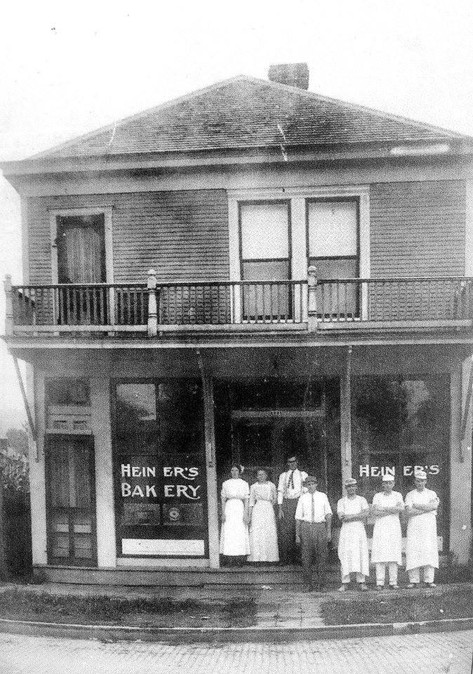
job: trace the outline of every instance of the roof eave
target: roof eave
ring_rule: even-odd
[[[463,139],[440,138],[427,140],[375,142],[328,145],[247,147],[226,149],[211,148],[202,150],[98,155],[60,158],[42,158],[0,162],[0,167],[5,177],[51,174],[183,168],[193,168],[201,166],[223,166],[243,164],[269,163],[322,162],[337,160],[346,160],[415,158],[419,160],[460,156],[468,156],[473,154],[473,143]]]

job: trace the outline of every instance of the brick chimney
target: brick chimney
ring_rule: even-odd
[[[270,65],[268,73],[268,79],[271,81],[307,90],[309,85],[309,69],[307,63],[295,63],[291,64],[282,64]]]

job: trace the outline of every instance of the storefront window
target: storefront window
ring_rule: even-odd
[[[192,380],[159,381],[153,380],[144,382],[118,382],[115,387],[114,406],[114,465],[116,485],[116,508],[119,554],[138,556],[204,556],[207,543],[205,467],[204,459],[202,398],[200,383]]]
[[[395,489],[404,495],[414,487],[414,471],[418,466],[428,474],[428,486],[437,492],[441,503],[438,518],[438,530],[446,549],[448,501],[448,467],[450,423],[449,377],[440,375],[428,377],[354,377],[352,385],[352,417],[353,473],[359,482],[359,492],[371,501],[374,494],[381,489],[381,478],[386,472],[395,476]]]

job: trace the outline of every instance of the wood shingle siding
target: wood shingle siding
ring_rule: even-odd
[[[164,192],[36,198],[28,201],[29,222],[30,283],[51,283],[51,259],[49,210],[95,207],[112,207],[114,282],[132,282],[145,281],[147,272],[150,268],[156,269],[158,281],[227,280],[229,268],[228,231],[228,205],[226,193],[222,190]]]
[[[390,183],[371,184],[370,192],[371,277],[375,278],[394,276],[440,276],[461,275],[465,274],[465,252],[466,187],[464,181],[450,181]]]

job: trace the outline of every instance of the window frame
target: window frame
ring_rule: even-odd
[[[359,229],[358,239],[359,253],[358,271],[360,279],[369,279],[371,275],[370,250],[370,184],[326,186],[313,184],[306,186],[274,186],[263,188],[241,188],[228,190],[229,277],[231,281],[239,283],[242,279],[239,228],[239,203],[260,202],[289,201],[291,226],[290,240],[291,254],[291,280],[307,282],[308,254],[306,218],[306,200],[317,199],[337,200],[341,198],[358,199],[359,205],[358,223]],[[360,317],[364,317],[367,312],[367,288],[363,288],[360,299]],[[307,311],[304,307],[300,320],[307,321]],[[236,299],[235,313],[239,315],[240,308]]]
[[[96,215],[103,215],[104,221],[105,268],[106,280],[106,284],[113,284],[113,241],[112,218],[112,206],[104,206],[102,207],[87,207],[63,209],[53,209],[49,210],[50,225],[51,257],[51,276],[53,284],[58,284],[58,247],[56,242],[58,231],[58,218],[76,217]]]
[[[315,197],[306,199],[306,239],[307,261],[307,266],[311,265],[311,260],[356,260],[356,265],[357,277],[360,278],[360,202],[359,198],[346,196],[334,198],[332,197]],[[356,203],[356,255],[320,256],[310,256],[310,231],[309,212],[311,203]]]
[[[288,265],[288,281],[292,276],[292,246],[291,207],[290,199],[281,199],[279,200],[242,200],[238,201],[238,227],[239,249],[240,279],[245,280],[243,276],[243,266],[245,263],[258,262],[274,262],[287,261]],[[242,206],[250,206],[253,205],[261,206],[268,205],[287,205],[287,233],[288,253],[287,257],[269,258],[243,258],[243,243],[242,220]],[[263,280],[275,280],[273,279],[260,279]]]

